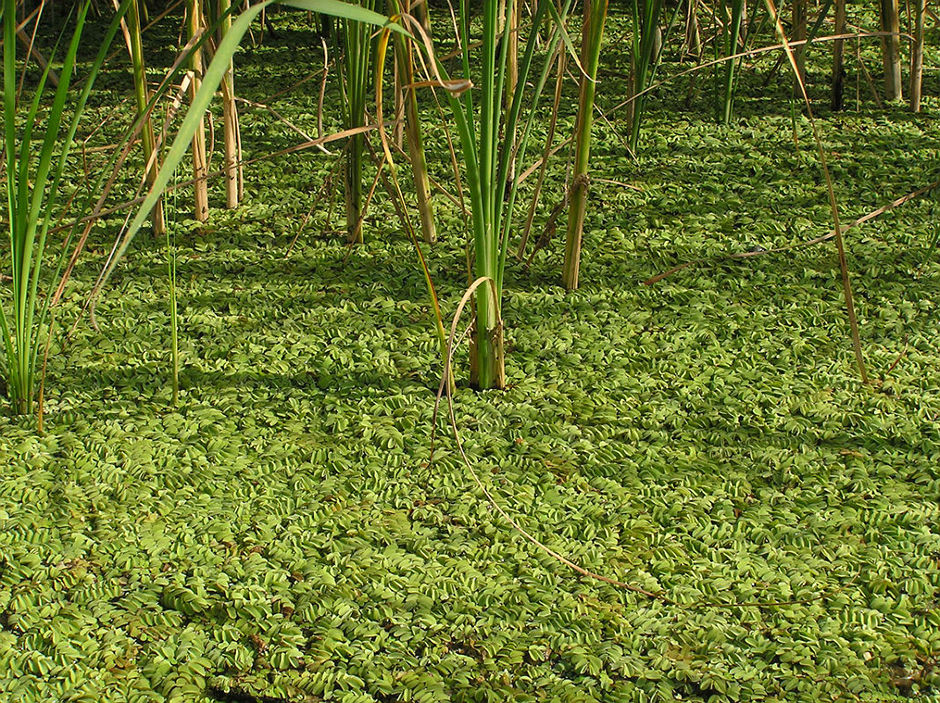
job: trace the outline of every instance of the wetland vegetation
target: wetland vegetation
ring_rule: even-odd
[[[25,53],[5,53],[5,224],[11,234],[0,254],[7,396],[0,422],[0,698],[4,701],[290,701],[884,701],[940,699],[940,318],[937,17],[924,10],[924,87],[918,113],[888,93],[878,6],[848,7],[842,110],[833,111],[830,79],[839,7],[796,2],[816,43],[793,63],[804,66],[810,116],[782,48],[692,70],[716,58],[776,45],[773,3],[612,4],[596,73],[588,175],[578,178],[567,145],[538,167],[542,154],[579,134],[581,5],[545,9],[534,41],[528,9],[519,8],[520,45],[515,49],[487,1],[466,11],[465,64],[446,4],[414,9],[415,122],[407,90],[396,120],[392,58],[405,75],[406,41],[385,54],[383,130],[377,129],[374,74],[355,100],[339,84],[342,36],[372,36],[371,66],[386,35],[272,5],[239,43],[228,107],[215,98],[205,121],[208,216],[194,206],[190,157],[162,191],[163,231],[152,216],[118,260],[111,255],[139,206],[146,157],[131,124],[152,101],[156,140],[169,123],[163,156],[185,113],[182,71],[155,92],[186,40],[182,9],[174,8],[141,35],[149,92],[136,102],[131,59],[107,6],[93,7],[75,54],[75,88],[62,94],[62,127],[40,152],[36,135],[56,113],[49,81],[37,102],[36,134],[25,132],[42,71],[27,66],[19,112],[10,112]],[[63,85],[75,16],[59,5],[35,43]],[[453,347],[454,388],[442,380],[451,320],[470,284],[482,278],[457,333],[483,305],[491,317]],[[821,152],[825,155],[839,212],[865,374],[856,359]],[[577,274],[563,276],[568,201],[580,187],[587,193]],[[107,45],[70,153],[56,160],[99,47]],[[32,198],[46,148],[62,218]],[[918,7],[901,16],[904,60],[916,44]],[[421,206],[420,158],[408,145],[420,136],[433,213]],[[17,44],[9,18],[28,11],[4,0],[4,49]],[[780,8],[784,33],[799,40],[800,13]],[[73,268],[68,259],[86,231],[60,225],[94,214]],[[437,72],[417,27],[432,26]],[[525,250],[516,255],[531,210],[533,223]],[[514,93],[523,109],[507,130]],[[552,29],[567,11],[567,33]]]

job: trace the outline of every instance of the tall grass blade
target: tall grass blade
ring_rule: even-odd
[[[12,285],[11,309],[0,304],[0,331],[4,352],[0,359],[0,372],[6,381],[8,395],[15,413],[28,414],[33,411],[38,359],[51,296],[40,290],[48,234],[57,214],[56,202],[71,147],[96,77],[131,0],[124,0],[108,28],[84,85],[67,118],[66,107],[89,3],[82,3],[75,14],[75,25],[63,60],[58,83],[51,104],[45,114],[44,134],[37,150],[33,136],[50,68],[44,70],[26,114],[22,116],[23,132],[17,135],[17,108],[15,0],[3,0],[3,77],[5,184]]]

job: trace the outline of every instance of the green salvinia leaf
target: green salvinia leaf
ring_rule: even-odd
[[[220,43],[211,62],[202,79],[202,84],[195,96],[174,141],[169,150],[160,172],[138,212],[128,227],[114,256],[103,273],[99,288],[104,286],[116,266],[124,256],[131,243],[169,183],[176,168],[182,163],[193,137],[243,38],[254,19],[266,8],[277,0],[267,0],[262,3],[252,6],[234,20],[230,29]],[[381,14],[336,0],[288,0],[280,4],[304,10],[360,22],[411,36],[406,30]]]
[[[934,220],[933,234],[925,250],[921,265],[922,267],[930,258],[940,242],[940,225]]]

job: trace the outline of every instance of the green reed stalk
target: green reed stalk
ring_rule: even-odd
[[[633,95],[637,96],[631,105],[631,130],[630,147],[634,152],[637,148],[646,99],[646,90],[652,83],[658,58],[656,32],[664,0],[631,0],[631,15],[633,30],[631,49]]]
[[[89,7],[89,2],[81,3],[76,14],[76,24],[66,51],[52,102],[45,114],[45,132],[40,141],[34,137],[49,72],[48,66],[43,72],[25,115],[18,115],[16,60],[16,0],[3,0],[0,10],[3,22],[3,112],[6,204],[12,280],[10,310],[0,303],[0,338],[3,346],[0,367],[14,414],[28,414],[33,411],[39,353],[49,311],[50,291],[39,291],[44,278],[42,265],[50,229],[58,216],[56,203],[69,154],[92,87],[131,0],[124,0],[107,31],[82,89],[67,119],[66,105],[76,63],[76,58]],[[61,254],[67,251],[63,244]]]
[[[171,378],[172,390],[172,405],[177,407],[179,396],[179,373],[180,369],[178,301],[177,290],[177,251],[175,237],[168,229],[166,235],[167,257],[167,267],[170,302],[171,352],[172,374]]]
[[[581,247],[589,186],[588,171],[596,85],[600,53],[609,0],[584,0],[584,16],[582,30],[581,61],[584,72],[581,77],[579,105],[576,128],[575,158],[569,205],[569,214],[562,280],[564,287],[569,290],[577,289]]]
[[[353,129],[367,126],[366,108],[373,83],[372,58],[372,28],[366,24],[348,19],[343,22],[343,35],[345,39],[344,58],[340,65],[342,80],[344,129]],[[349,137],[345,152],[345,169],[344,174],[347,234],[350,242],[361,244],[363,240],[362,228],[363,210],[362,185],[365,156],[365,133],[359,132]],[[375,7],[375,0],[362,0],[361,7],[372,12]]]
[[[471,351],[471,384],[481,389],[505,387],[505,378],[503,333],[500,309],[503,271],[500,265],[500,240],[504,178],[498,176],[500,151],[507,154],[512,148],[500,148],[500,135],[514,132],[508,125],[500,129],[503,116],[503,92],[507,51],[502,52],[501,61],[497,57],[498,44],[508,45],[508,41],[499,42],[499,31],[505,23],[498,15],[499,3],[495,0],[485,0],[483,18],[483,68],[478,128],[471,138],[476,149],[475,179],[470,174],[470,159],[467,159],[469,184],[471,191],[475,269],[476,276],[489,278],[495,281],[496,294],[491,296],[487,286],[482,286],[476,300],[476,320]],[[472,92],[468,91],[463,104],[467,115],[473,111]],[[464,48],[464,65],[469,63],[469,37],[462,37]],[[469,2],[461,2],[461,11],[469,17]],[[468,69],[465,77],[471,78]]]
[[[460,94],[448,93],[464,158],[470,202],[475,277],[493,280],[493,286],[481,285],[476,289],[474,332],[471,341],[471,385],[479,389],[502,388],[505,384],[503,333],[500,309],[512,214],[518,188],[514,180],[506,187],[513,159],[523,157],[537,103],[550,71],[550,62],[546,62],[532,91],[526,90],[530,72],[534,65],[536,42],[525,42],[525,53],[518,66],[518,79],[508,110],[504,110],[505,98],[508,33],[499,34],[506,21],[499,16],[499,0],[484,0],[481,57],[476,57],[482,65],[478,105],[474,100],[474,90],[467,90]],[[469,84],[471,79],[470,1],[462,0],[460,7],[460,40],[464,83]],[[548,12],[554,13],[559,24],[564,21],[571,3],[566,3],[563,13],[558,14],[548,0],[540,0],[534,14],[532,27],[537,27]],[[521,134],[516,137],[525,98],[529,98],[529,118]],[[560,37],[557,26],[546,52],[546,56],[552,56]],[[446,77],[444,67],[438,62],[438,71]]]
[[[719,113],[719,122],[726,126],[730,124],[732,117],[736,78],[736,70],[741,60],[730,59],[724,62],[723,69],[723,78],[721,88],[722,101]],[[724,40],[724,56],[729,57],[737,53],[740,36],[745,0],[730,0],[730,21],[726,24],[723,32]]]

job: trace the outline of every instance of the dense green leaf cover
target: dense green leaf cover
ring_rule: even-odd
[[[439,360],[423,286],[408,240],[376,209],[367,246],[349,252],[339,239],[307,231],[289,259],[282,256],[331,161],[314,153],[251,167],[248,204],[237,214],[215,214],[208,230],[180,236],[182,389],[179,409],[169,408],[165,250],[140,240],[98,308],[100,333],[82,325],[70,346],[51,354],[43,437],[26,421],[0,416],[0,693],[3,702],[273,700],[304,701],[895,701],[908,694],[937,701],[936,663],[940,654],[940,369],[936,358],[940,263],[918,268],[937,216],[929,199],[914,202],[848,234],[866,351],[877,384],[864,388],[856,380],[833,252],[827,244],[757,258],[693,266],[647,288],[641,281],[684,261],[808,239],[828,231],[826,203],[811,150],[793,147],[789,117],[742,100],[734,129],[714,127],[704,99],[703,117],[663,110],[653,99],[639,163],[627,159],[621,139],[598,122],[594,175],[639,186],[642,192],[595,180],[579,291],[565,296],[555,285],[561,242],[539,255],[531,272],[509,266],[506,304],[509,391],[457,394],[458,414],[468,451],[502,504],[541,540],[591,570],[668,595],[671,605],[577,577],[510,530],[474,489],[443,426],[433,464],[427,465]],[[861,112],[824,123],[847,220],[927,182],[937,151],[932,101],[925,117]],[[464,284],[462,216],[441,206],[442,243],[428,255],[443,296],[452,309]],[[243,125],[246,147],[262,151],[290,143],[289,130],[247,115]],[[259,59],[285,50],[270,38],[240,69],[241,85],[259,89]],[[273,100],[276,110],[312,124],[311,95]],[[88,263],[75,279],[87,285],[98,263]]]

